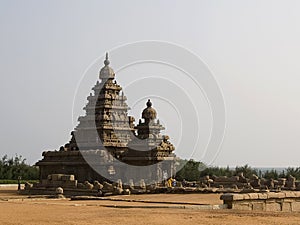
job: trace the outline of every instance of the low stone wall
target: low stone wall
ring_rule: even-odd
[[[246,210],[270,211],[300,211],[300,191],[283,191],[281,192],[273,192],[259,193],[237,194],[224,194],[220,197],[224,204],[227,204],[229,209]]]
[[[36,188],[34,187],[27,190],[24,189],[19,191],[20,194],[27,195],[43,195],[54,196],[57,194],[56,191],[57,188]],[[63,191],[63,195],[67,196],[65,197],[74,196],[87,196],[85,195],[92,196],[97,196],[98,192],[97,190],[80,189],[64,188]]]

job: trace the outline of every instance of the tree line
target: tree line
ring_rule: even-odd
[[[208,167],[203,163],[198,161],[192,160],[186,160],[180,159],[177,163],[177,167],[181,168],[176,174],[175,178],[180,181],[184,179],[187,181],[196,181],[203,177],[208,175],[211,176],[225,176],[229,177],[238,175],[242,172],[245,177],[250,178],[254,174],[261,178],[270,179],[286,178],[291,175],[295,177],[298,180],[300,180],[300,167],[295,167],[297,168],[290,167],[280,172],[274,169],[262,171],[251,167],[247,164],[243,166],[238,166],[234,168],[226,167]],[[5,154],[0,160],[0,180],[17,180],[19,176],[23,180],[39,180],[39,171],[38,167],[30,165],[26,163],[26,159],[19,155],[14,155],[16,156],[10,158]]]
[[[16,156],[10,158],[6,155],[4,155],[0,160],[0,179],[3,180],[16,180],[20,177],[23,180],[37,180],[39,177],[39,171],[37,167],[36,166],[32,166],[26,163],[26,159],[21,156],[17,155],[14,155]]]
[[[271,179],[286,178],[291,175],[300,181],[300,167],[294,168],[290,167],[280,172],[274,169],[266,170],[261,170],[253,168],[246,164],[246,165],[242,166],[238,166],[234,168],[230,168],[229,166],[225,167],[208,167],[203,163],[198,161],[192,160],[179,160],[177,164],[180,169],[176,174],[175,178],[180,181],[184,179],[187,181],[196,181],[203,177],[208,175],[211,176],[215,175],[216,176],[225,176],[229,177],[238,175],[242,172],[246,178],[250,178],[254,174],[260,178]]]

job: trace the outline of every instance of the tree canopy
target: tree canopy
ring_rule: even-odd
[[[38,179],[39,174],[38,167],[29,165],[26,163],[26,159],[21,156],[17,155],[14,157],[9,158],[6,154],[0,160],[0,179],[15,180],[19,177],[24,180],[34,180]]]
[[[204,163],[193,160],[184,160],[180,159],[178,162],[180,170],[176,174],[175,178],[180,181],[184,179],[187,181],[196,181],[203,177],[208,175],[211,176],[215,175],[216,176],[227,176],[227,177],[239,175],[242,172],[245,177],[250,178],[254,174],[262,178],[271,179],[286,178],[290,175],[294,177],[298,180],[300,180],[300,167],[294,168],[290,167],[280,172],[276,171],[275,169],[265,170],[264,171],[253,168],[247,164],[243,166],[238,166],[234,168],[224,167],[210,167],[205,165]]]

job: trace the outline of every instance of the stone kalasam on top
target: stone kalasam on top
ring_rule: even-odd
[[[103,177],[112,176],[111,172],[107,174],[97,174],[94,169],[95,167],[99,168],[105,167],[104,171],[115,171],[112,175],[117,176],[119,172],[124,173],[122,166],[116,168],[116,160],[131,165],[152,165],[160,162],[165,161],[164,165],[158,165],[157,171],[152,171],[148,178],[141,175],[141,178],[152,180],[162,180],[163,174],[174,175],[174,162],[175,156],[173,152],[176,148],[168,141],[169,137],[160,133],[164,128],[157,118],[157,113],[149,99],[142,113],[142,118],[136,126],[134,117],[128,115],[128,110],[130,109],[126,103],[127,98],[122,91],[122,87],[115,81],[115,74],[113,70],[109,65],[108,54],[106,54],[106,58],[104,62],[104,66],[100,71],[99,77],[100,79],[93,88],[94,93],[87,97],[88,102],[84,109],[87,114],[78,118],[79,123],[75,129],[71,133],[71,141],[64,146],[60,148],[60,151],[49,151],[43,153],[44,158],[37,163],[40,168],[40,177],[45,179],[47,175],[56,173],[73,174],[79,181],[84,180],[102,180]],[[93,169],[90,164],[95,164]],[[138,171],[132,171],[136,174]],[[91,159],[86,162],[87,158]]]

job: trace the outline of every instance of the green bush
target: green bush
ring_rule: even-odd
[[[199,180],[201,168],[206,165],[203,164],[203,163],[195,161],[191,159],[192,160],[186,161],[188,160],[179,160],[179,166],[182,167],[176,174],[175,178],[180,181],[181,181],[184,179],[188,181],[194,181]]]
[[[204,163],[193,160],[184,160],[180,159],[178,162],[180,170],[176,174],[176,179],[180,181],[184,179],[188,181],[198,181],[202,177],[209,175],[210,177],[214,175],[219,177],[220,176],[225,176],[229,177],[238,175],[242,172],[246,178],[251,178],[252,174],[254,174],[262,178],[269,179],[288,178],[289,175],[294,176],[298,180],[300,180],[300,167],[296,168],[289,167],[281,172],[279,172],[274,169],[263,171],[252,168],[247,164],[243,166],[238,166],[234,168],[224,167],[207,167]]]
[[[24,180],[37,180],[39,177],[39,171],[37,167],[26,164],[26,159],[24,159],[20,156],[16,155],[15,157],[10,158],[9,159],[7,155],[4,155],[0,161],[0,180],[17,180],[19,176],[20,178]]]

